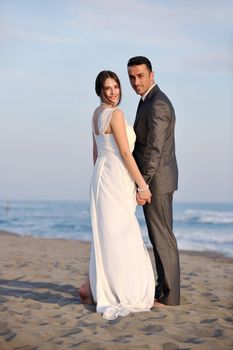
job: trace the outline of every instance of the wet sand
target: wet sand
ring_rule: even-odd
[[[135,349],[168,350],[187,350],[191,349],[206,350],[228,350],[233,349],[233,260],[216,254],[180,251],[181,271],[181,305],[174,307],[161,306],[153,308],[151,312],[136,313],[113,321],[105,321],[100,314],[95,313],[95,307],[82,305],[77,295],[77,290],[87,276],[90,244],[78,241],[55,239],[43,239],[9,234],[4,232],[0,232],[0,350],[63,350],[70,349],[107,350]]]

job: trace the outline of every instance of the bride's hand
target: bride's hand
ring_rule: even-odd
[[[149,187],[147,190],[138,192],[137,194],[140,200],[144,200],[148,202],[149,204],[151,201],[151,197],[152,195],[149,189]]]
[[[145,205],[146,201],[147,200],[141,199],[140,200],[138,193],[136,193],[136,200],[138,205],[143,205],[141,206]]]

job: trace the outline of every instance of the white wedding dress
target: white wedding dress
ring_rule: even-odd
[[[89,274],[92,295],[97,304],[97,312],[102,314],[105,319],[112,320],[120,316],[125,316],[130,312],[149,311],[153,304],[155,287],[154,275],[148,251],[144,245],[137,219],[135,215],[136,203],[135,183],[130,176],[123,162],[113,134],[105,134],[112,116],[113,108],[106,108],[98,117],[98,135],[95,134],[94,125],[93,131],[98,151],[98,156],[93,173],[90,192],[90,208],[92,224],[93,242],[92,240]],[[125,122],[128,139],[131,151],[133,150],[136,137],[133,128]]]

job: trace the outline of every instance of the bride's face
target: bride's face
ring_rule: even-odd
[[[120,97],[120,87],[118,83],[113,79],[111,78],[107,78],[104,83],[103,85],[103,89],[102,100],[103,102],[114,106],[117,105],[118,102]]]

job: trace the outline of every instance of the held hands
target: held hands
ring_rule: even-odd
[[[149,188],[148,184],[147,187],[144,189],[140,189],[139,187],[136,195],[137,204],[138,203],[140,205],[144,205],[146,202],[151,203],[151,197],[152,195],[149,189]]]
[[[143,205],[141,206],[145,205],[146,201],[147,200],[142,199],[141,200],[138,194],[139,193],[136,193],[136,200],[138,205]]]

